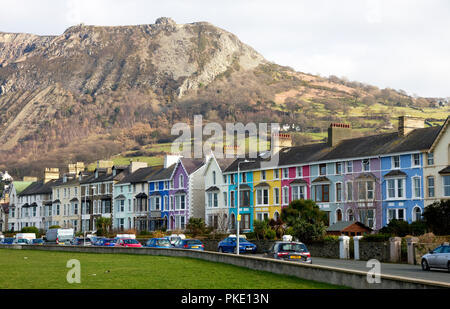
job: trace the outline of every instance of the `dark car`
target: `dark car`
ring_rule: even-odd
[[[237,240],[236,236],[230,236],[219,242],[218,247],[218,251],[221,252],[229,252],[236,253],[237,249],[236,248],[237,244],[236,240]],[[239,241],[239,253],[256,253],[257,247],[256,245],[250,242],[246,239],[240,236]]]
[[[1,243],[2,244],[6,245],[10,245],[13,244],[14,240],[14,238],[4,238]]]
[[[436,268],[447,269],[450,273],[450,245],[444,244],[434,249],[429,251],[429,253],[424,255],[421,260],[421,265],[423,270],[427,271],[431,268]]]
[[[199,240],[193,239],[182,239],[177,242],[174,247],[176,248],[185,249],[190,249],[204,251],[204,247],[203,243]]]
[[[267,257],[284,260],[294,261],[298,261],[306,263],[312,264],[312,261],[310,253],[307,248],[306,245],[300,242],[293,242],[279,241],[274,243],[270,249],[266,251],[265,256]]]
[[[146,242],[145,247],[156,248],[173,248],[173,247],[169,240],[165,238],[153,238],[151,239],[150,239]]]
[[[33,239],[31,244],[34,245],[44,245],[44,243],[45,243],[43,239],[39,238],[37,239]]]
[[[89,238],[84,239],[79,237],[72,240],[71,244],[77,246],[91,246],[92,244],[91,239]]]
[[[117,239],[102,238],[98,238],[93,244],[95,246],[115,246]]]

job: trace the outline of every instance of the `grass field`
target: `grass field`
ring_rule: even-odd
[[[36,289],[59,288],[94,289],[98,288],[111,289],[139,289],[146,288],[157,289],[161,288],[166,289],[266,289],[320,289],[341,288],[341,287],[327,284],[304,280],[298,278],[257,271],[221,263],[217,263],[187,258],[138,255],[53,252],[28,250],[0,249],[0,285],[2,289]],[[65,266],[69,259],[76,259],[80,261],[81,267],[81,284],[69,284],[66,280],[67,271],[71,270]]]

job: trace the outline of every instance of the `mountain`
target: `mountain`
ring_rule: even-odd
[[[40,36],[32,34],[0,33],[0,169],[8,168],[15,175],[38,174],[43,166],[63,166],[70,161],[79,160],[91,162],[127,150],[139,150],[143,145],[170,140],[170,125],[180,121],[191,123],[194,114],[202,114],[207,121],[257,121],[299,124],[304,135],[318,134],[329,121],[349,121],[361,129],[367,128],[361,119],[372,117],[369,128],[382,129],[390,124],[393,106],[424,114],[431,121],[441,121],[442,108],[431,109],[434,99],[412,98],[402,92],[365,85],[334,77],[326,78],[303,73],[269,62],[252,48],[240,41],[235,35],[206,22],[177,24],[169,18],[163,17],[148,25],[107,27],[79,25],[68,28],[61,36]],[[372,114],[368,115],[366,107],[372,107]]]

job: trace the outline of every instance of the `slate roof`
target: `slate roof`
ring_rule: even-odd
[[[337,222],[331,225],[327,228],[327,231],[333,232],[337,232],[342,231],[348,227],[354,224],[356,224],[360,226],[369,230],[373,230],[362,223],[357,221],[339,221],[341,222]]]
[[[165,180],[169,180],[175,168],[176,164],[175,163],[170,166],[166,168],[162,168],[158,171],[151,175],[148,179],[150,181],[156,181]]]
[[[408,175],[407,174],[399,170],[393,170],[383,176],[386,177],[391,177],[400,176],[404,177]]]
[[[447,167],[439,171],[439,174],[450,174],[450,166],[447,166]]]
[[[151,176],[159,172],[160,172],[163,167],[162,165],[158,166],[153,166],[149,167],[141,168],[132,173],[127,175],[120,181],[116,184],[136,183],[145,182],[147,182]]]
[[[80,184],[88,184],[93,183],[108,182],[113,181],[115,177],[111,172],[111,174],[107,174],[99,173],[99,174],[97,178],[95,178],[95,173],[91,174],[93,175],[88,176],[80,181]]]
[[[204,161],[200,159],[184,158],[180,158],[180,160],[182,163],[188,175],[192,174],[194,172],[200,168],[204,163]]]
[[[236,159],[234,158],[227,158],[217,159],[216,157],[216,160],[221,170],[223,171],[233,163]]]
[[[47,194],[51,194],[52,192],[52,187],[55,186],[60,185],[58,184],[62,183],[62,179],[57,179],[59,180],[53,180],[49,181],[46,183],[43,182],[43,180],[36,182],[34,182],[24,189],[19,195],[20,196],[32,195]]]

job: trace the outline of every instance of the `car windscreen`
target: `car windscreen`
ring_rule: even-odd
[[[307,252],[307,249],[305,245],[304,244],[288,243],[284,243],[279,245],[279,251],[292,252]]]
[[[133,239],[125,239],[122,241],[126,244],[138,244],[139,242],[137,240]]]
[[[166,239],[160,239],[156,241],[157,245],[160,246],[170,246],[170,242]]]

